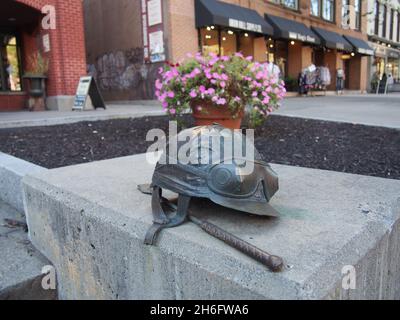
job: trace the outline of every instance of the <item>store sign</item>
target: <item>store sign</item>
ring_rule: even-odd
[[[388,53],[388,57],[391,58],[399,59],[400,57],[400,53],[393,50],[389,50]]]
[[[358,53],[363,54],[370,55],[374,55],[374,51],[369,49],[362,48],[358,48]]]
[[[92,102],[95,109],[100,108],[106,109],[106,106],[95,81],[93,77],[89,76],[90,77],[81,77],[78,86],[73,106],[73,110],[77,110],[81,111],[85,108],[88,96],[90,96]]]
[[[258,24],[254,24],[252,23],[234,19],[229,19],[229,27],[244,30],[255,32],[262,33],[262,26]]]
[[[336,49],[343,50],[345,49],[344,44],[340,43],[336,43]]]
[[[166,57],[165,58],[164,49],[164,39],[163,35],[164,35],[163,31],[159,31],[151,33],[149,35],[150,50],[151,62],[157,62],[164,61]]]
[[[296,32],[289,32],[289,38],[294,40],[298,40],[304,42],[309,42],[314,43],[316,42],[316,38],[307,35],[303,35]]]

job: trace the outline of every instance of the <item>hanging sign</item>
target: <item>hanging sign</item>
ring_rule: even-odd
[[[85,108],[88,96],[91,98],[93,105],[95,109],[100,108],[106,109],[106,107],[103,99],[95,81],[93,77],[89,76],[87,77],[81,77],[78,86],[76,94],[74,103],[73,110],[77,110],[81,111]]]

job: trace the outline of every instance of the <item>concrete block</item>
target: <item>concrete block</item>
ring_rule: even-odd
[[[8,228],[4,226],[5,219],[10,219],[14,221],[24,222],[25,218],[14,209],[0,201],[0,251],[1,255],[0,264],[0,300],[52,300],[57,299],[57,290],[44,290],[42,286],[42,280],[44,276],[42,272],[43,267],[50,265],[50,262],[35,249],[28,240],[27,234],[23,227]]]
[[[27,174],[31,174],[41,172],[46,169],[28,162],[12,156],[0,152],[0,200],[10,205],[15,208],[20,212],[24,213],[24,208],[23,201],[21,179]]]
[[[46,98],[46,106],[48,110],[59,111],[72,111],[73,106],[75,97],[73,96],[51,96]]]
[[[137,191],[137,185],[150,181],[153,167],[147,163],[144,154],[48,171],[24,177],[24,187],[31,241],[56,267],[59,284],[59,294],[62,299],[400,299],[400,181],[278,165],[272,166],[280,177],[281,188],[271,204],[283,214],[277,219],[255,217],[225,209],[203,201],[194,203],[201,215],[221,227],[269,252],[283,257],[288,267],[284,272],[276,274],[269,272],[265,267],[206,234],[191,223],[162,232],[157,245],[153,248],[143,245],[144,236],[152,221],[149,197]],[[346,265],[355,267],[356,290],[346,290],[342,284]]]

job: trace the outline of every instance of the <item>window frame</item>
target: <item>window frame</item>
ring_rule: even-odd
[[[379,36],[379,32],[380,18],[380,13],[381,15],[380,8],[380,2],[377,0],[375,2],[375,17],[374,34],[378,36]]]
[[[313,17],[319,18],[326,22],[335,23],[336,19],[336,0],[316,0],[318,3],[318,13],[316,16],[312,11],[312,1],[314,0],[310,0],[310,15]],[[324,16],[324,9],[326,5],[326,4],[328,1],[331,5],[332,3],[332,20],[328,19],[327,20]]]
[[[394,32],[394,10],[393,8],[389,9],[391,10],[390,15],[390,22],[389,39],[392,40],[393,40]]]
[[[398,10],[397,15],[397,42],[400,42],[400,13]]]
[[[356,8],[355,4],[358,3],[358,8],[359,12],[355,11],[355,30],[360,31],[361,31],[362,27],[362,0],[355,0],[354,5],[354,9],[356,9]]]
[[[24,69],[22,57],[21,53],[22,51],[22,47],[20,34],[17,30],[10,28],[0,28],[0,35],[5,35],[7,34],[12,36],[15,37],[16,41],[15,48],[16,46],[16,51],[18,62],[19,70],[18,75],[20,83],[20,90],[4,90],[1,88],[5,87],[5,77],[3,65],[3,55],[1,51],[0,52],[0,85],[1,83],[0,90],[0,94],[9,93],[16,93],[16,94],[25,92],[24,91],[23,72]]]
[[[385,3],[383,6],[383,19],[382,34],[382,38],[386,38],[387,30],[387,6]]]

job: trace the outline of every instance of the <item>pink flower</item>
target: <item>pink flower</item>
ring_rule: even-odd
[[[170,109],[169,111],[171,115],[175,115],[176,113],[176,109]]]
[[[175,97],[175,93],[171,91],[170,90],[167,94],[168,97],[170,98],[174,98]]]
[[[247,57],[246,58],[247,61],[252,61],[253,59],[253,57],[251,56],[249,56]]]
[[[217,102],[219,99],[219,97],[217,96],[213,96],[212,99],[213,102]]]
[[[167,109],[168,107],[168,103],[167,102],[163,102],[162,105],[163,109]]]
[[[263,104],[267,105],[270,101],[270,97],[268,96],[264,98],[263,103]]]
[[[197,94],[195,90],[193,90],[190,92],[190,96],[193,98],[196,98],[197,96]]]
[[[240,52],[235,53],[235,56],[238,57],[243,58],[244,57],[242,53]]]
[[[218,82],[214,79],[213,78],[210,82],[213,84],[216,84]]]
[[[203,94],[207,91],[206,90],[205,86],[201,85],[199,88],[200,93]]]
[[[213,78],[216,79],[221,79],[221,77],[218,73],[214,72],[213,74]]]
[[[237,96],[233,99],[237,102],[240,102],[241,100],[242,99],[238,96]]]
[[[256,91],[255,90],[252,94],[252,97],[257,97],[258,96],[258,92]]]
[[[227,56],[222,56],[221,59],[223,61],[229,61],[230,58]]]
[[[229,79],[228,75],[224,74],[221,74],[221,76],[222,80],[227,81]]]
[[[207,94],[212,95],[216,94],[215,93],[215,89],[211,88],[210,88],[207,90]]]
[[[226,82],[225,81],[221,81],[220,84],[221,87],[224,88],[226,87]]]
[[[163,86],[162,82],[158,79],[157,78],[155,85],[156,89],[161,90]]]
[[[198,111],[202,111],[204,109],[200,106],[198,106],[197,109]]]
[[[226,103],[226,99],[225,98],[221,98],[217,100],[217,104],[220,105],[225,105]]]

